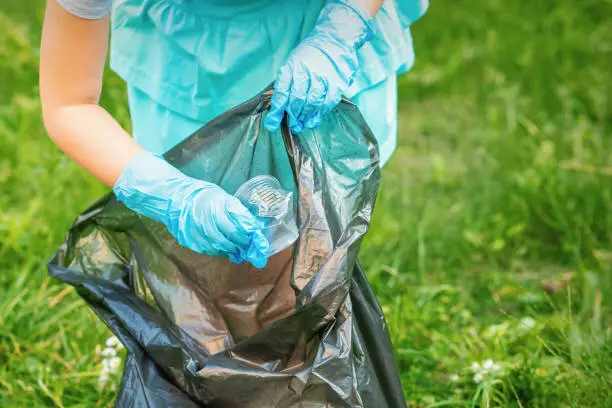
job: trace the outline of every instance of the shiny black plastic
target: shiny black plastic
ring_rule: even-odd
[[[379,186],[380,174],[376,142],[356,107],[346,100],[327,116],[320,127],[296,137],[286,130],[271,135],[262,125],[271,99],[269,90],[212,121],[165,155],[167,160],[188,175],[217,183],[232,194],[245,181],[261,173],[276,176],[286,189],[294,191],[300,236],[293,246],[272,257],[267,267],[259,271],[248,264],[234,265],[226,259],[204,256],[179,246],[163,226],[131,212],[110,194],[79,216],[48,267],[51,275],[75,287],[80,295],[126,346],[128,353],[122,383],[116,401],[116,407],[329,408],[335,407],[402,408],[406,406],[384,317],[357,259],[360,243],[367,230]]]

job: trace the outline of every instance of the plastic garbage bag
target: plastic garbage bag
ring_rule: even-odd
[[[78,217],[49,265],[50,274],[73,287],[129,350],[116,403],[116,407],[214,407],[231,408],[406,407],[384,316],[357,260],[360,243],[368,228],[379,184],[380,174],[376,142],[356,106],[345,100],[316,129],[297,136],[290,134],[285,124],[281,133],[270,134],[262,125],[270,103],[269,89],[211,122],[164,155],[168,161],[188,175],[216,183],[232,194],[246,181],[258,175],[272,175],[280,181],[283,189],[294,193],[299,238],[293,245],[273,256],[264,270],[258,270],[246,263],[234,265],[229,260],[198,254],[180,246],[162,225],[133,213],[109,194]]]

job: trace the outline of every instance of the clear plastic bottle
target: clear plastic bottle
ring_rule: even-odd
[[[249,210],[259,220],[265,225],[262,231],[270,243],[269,256],[273,255],[288,247],[296,241],[299,235],[297,225],[295,221],[293,207],[293,193],[282,189],[280,182],[274,177],[267,175],[260,175],[249,180],[238,189],[235,195]]]

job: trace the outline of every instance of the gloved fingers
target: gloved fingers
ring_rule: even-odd
[[[197,190],[186,199],[178,212],[171,218],[175,221],[165,223],[169,230],[176,238],[180,244],[194,251],[212,256],[228,257],[233,263],[242,263],[250,252],[249,258],[260,259],[256,263],[260,264],[267,254],[269,247],[266,240],[254,241],[253,237],[261,232],[262,225],[237,198],[228,194],[218,186],[209,186],[205,189]]]
[[[176,236],[180,244],[198,252],[214,256],[228,256],[234,261],[242,261],[250,243],[250,238],[243,228],[236,225],[232,215],[228,211],[227,198],[232,198],[236,201],[238,206],[243,206],[238,200],[219,189],[221,191],[211,191],[207,194],[198,196],[191,200],[181,213],[178,223]],[[243,210],[248,213],[248,209]]]
[[[338,87],[330,87],[326,96],[325,101],[321,109],[320,114],[321,118],[328,114],[331,111],[341,102],[343,95],[343,90]]]
[[[290,91],[292,80],[292,71],[289,65],[285,64],[281,68],[275,82],[273,94],[271,100],[271,105],[270,110],[265,120],[264,125],[271,133],[278,130],[282,121],[286,109],[289,102]]]
[[[240,208],[240,210],[231,210],[230,213],[239,227],[242,228],[249,238],[249,241],[246,247],[240,247],[245,249],[242,255],[244,260],[246,260],[252,264],[257,268],[263,268],[267,263],[269,248],[269,242],[262,232],[263,225],[255,219],[245,207],[243,212]]]
[[[289,123],[291,132],[297,134],[303,132],[303,124],[300,120],[300,117],[306,105],[306,103],[310,86],[310,76],[306,69],[298,69],[293,71],[293,77],[291,87],[289,93],[289,102],[287,106],[287,113],[289,117]]]
[[[238,264],[242,263],[245,259],[244,255],[241,250],[241,252],[239,253],[232,253],[228,254],[228,257],[232,263],[237,264]]]
[[[320,111],[316,113],[305,123],[305,127],[309,129],[314,129],[318,127],[321,124],[322,118],[321,112]]]
[[[245,233],[250,233],[259,230],[263,227],[262,223],[244,206],[240,200],[233,196],[228,196],[228,201],[226,205],[227,214],[233,223]]]
[[[267,256],[269,249],[269,243],[262,232],[263,224],[256,219],[237,199],[237,205],[232,205],[228,206],[228,213],[235,225],[237,232],[233,233],[242,237],[240,246],[242,257],[253,264],[256,268],[262,268],[267,262]],[[246,238],[246,244],[242,244]]]
[[[232,196],[228,196],[227,204],[225,209],[224,220],[219,223],[219,228],[225,236],[241,248],[247,249],[251,241],[251,234],[261,229],[261,224],[238,199]]]
[[[228,251],[234,251],[233,245],[221,234],[217,232],[211,234],[199,221],[193,220],[181,225],[175,236],[179,244],[196,252],[206,254],[212,256],[227,256]]]
[[[267,239],[263,234],[260,229],[245,234],[249,242],[245,245],[236,246],[235,250],[230,252],[226,252],[227,255],[232,262],[238,264],[246,260],[257,268],[263,268],[267,263],[269,248],[269,243]]]
[[[317,127],[321,121],[321,111],[324,105],[328,92],[328,87],[326,81],[320,78],[313,82],[312,80],[306,108],[302,111],[301,121],[304,125],[305,128],[311,129]]]
[[[226,256],[234,263],[241,263],[246,259],[258,268],[265,266],[269,249],[269,244],[262,232],[263,224],[235,197],[218,188],[217,191],[211,191],[201,199],[213,204],[208,210],[198,211],[194,214],[193,209],[200,208],[198,200],[191,201],[190,210],[186,211],[182,232],[187,232],[189,236],[183,237],[179,242],[188,244],[191,249],[214,256]]]
[[[236,236],[231,237],[226,236],[227,232],[220,229],[217,232],[207,239],[207,244],[213,249],[204,253],[215,256],[224,256],[229,258],[234,263],[238,264],[244,261],[248,247],[248,245],[242,245],[235,242]]]
[[[342,98],[342,91],[338,88],[332,87],[328,89],[321,107],[318,112],[311,117],[304,125],[308,128],[313,129],[319,126],[324,116],[328,114],[332,110],[341,102]]]
[[[268,260],[269,244],[267,239],[261,231],[257,231],[252,234],[252,239],[251,244],[248,249],[246,253],[245,259],[249,262],[255,267],[260,269],[266,266]]]

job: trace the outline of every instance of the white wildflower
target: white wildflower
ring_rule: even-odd
[[[495,377],[498,372],[502,369],[501,365],[496,363],[491,359],[487,359],[481,363],[473,362],[471,366],[472,370],[475,374],[473,378],[474,382],[478,383]]]
[[[507,333],[510,326],[508,322],[505,322],[501,324],[488,326],[484,331],[483,335],[487,338],[499,337],[503,337]]]
[[[110,374],[107,368],[103,367],[99,377],[98,382],[100,388],[104,388],[108,382],[110,378]]]
[[[104,387],[108,381],[109,379],[109,375],[104,373],[102,373],[99,378],[98,381],[100,387]]]
[[[107,347],[117,347],[120,343],[117,337],[113,336],[109,338],[108,338],[105,343]]]
[[[113,357],[113,358],[108,359],[108,368],[110,372],[115,373],[119,370],[122,361],[121,358],[117,357]]]
[[[449,380],[454,383],[459,381],[460,379],[459,375],[455,374],[451,374],[449,377]]]
[[[525,330],[530,330],[536,327],[536,322],[533,318],[529,317],[525,317],[521,319],[519,323],[519,327]]]
[[[104,388],[109,381],[111,377],[117,374],[121,368],[122,360],[118,355],[117,351],[124,348],[117,338],[118,337],[112,336],[105,341],[106,348],[99,353],[102,358],[102,368],[100,373],[99,382],[100,388]],[[101,348],[98,345],[98,350]],[[110,385],[114,387],[114,384]]]

